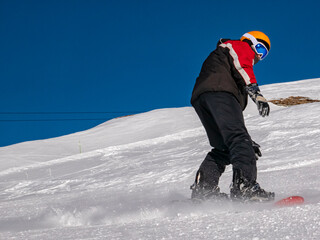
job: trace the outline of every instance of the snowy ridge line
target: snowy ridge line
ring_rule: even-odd
[[[304,79],[291,81],[285,82],[275,83],[263,85],[260,86],[263,87],[272,87],[277,86],[275,87],[282,86],[287,86],[289,85],[290,87],[298,85],[298,87],[302,88],[303,85],[303,89],[313,89],[319,87],[320,87],[318,83],[320,80],[320,78],[312,78],[310,79]],[[312,84],[313,83],[315,84]]]
[[[52,160],[46,161],[48,162],[43,162],[35,163],[21,167],[16,167],[10,168],[1,172],[0,171],[0,176],[5,176],[13,173],[22,172],[22,171],[60,164],[73,161],[78,161],[86,158],[101,157],[106,157],[118,154],[118,152],[143,146],[143,147],[150,146],[158,144],[163,143],[180,140],[181,139],[200,136],[205,134],[205,133],[202,127],[197,127],[199,128],[190,129],[182,131],[178,133],[168,135],[151,139],[144,140],[132,143],[115,146],[111,146],[106,148],[78,154]]]

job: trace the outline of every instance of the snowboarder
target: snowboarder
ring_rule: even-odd
[[[248,95],[256,103],[259,113],[262,117],[268,116],[270,109],[267,101],[260,92],[253,70],[253,65],[262,60],[267,56],[271,46],[268,36],[259,31],[251,31],[243,35],[240,40],[220,39],[215,50],[209,55],[203,64],[192,93],[191,103],[199,117],[206,131],[212,149],[205,158],[196,174],[195,181],[191,188],[192,192],[191,199],[207,199],[221,197],[227,197],[226,193],[221,193],[218,186],[220,177],[225,169],[226,165],[232,164],[233,170],[233,177],[230,189],[230,195],[231,199],[249,200],[269,200],[274,198],[274,193],[263,190],[256,181],[257,175],[256,160],[261,154],[259,145],[252,140],[245,126],[243,115],[242,111],[246,108]]]

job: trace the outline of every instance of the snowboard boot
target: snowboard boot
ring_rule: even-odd
[[[268,192],[261,188],[259,184],[256,182],[253,183],[240,185],[240,187],[234,186],[232,185],[230,191],[230,197],[232,200],[247,201],[259,201],[257,202],[269,201],[274,200],[275,194],[274,192]]]
[[[222,193],[220,192],[220,188],[216,185],[212,186],[202,180],[201,173],[202,172],[198,171],[196,177],[194,184],[189,187],[192,191],[191,195],[191,199],[196,202],[198,201],[198,202],[206,200],[216,200],[225,199],[229,197],[226,193]]]
[[[235,170],[237,171],[234,171],[233,179],[233,183],[231,184],[230,191],[230,197],[232,200],[247,201],[258,201],[260,202],[265,201],[269,201],[274,200],[275,194],[274,192],[268,192],[261,188],[259,184],[255,181],[250,182],[243,178],[240,170]]]
[[[227,199],[228,197],[229,196],[225,193],[220,192],[220,188],[217,186],[216,186],[212,188],[206,187],[202,187],[195,183],[194,184],[190,186],[190,188],[192,191],[191,195],[191,199],[194,201],[215,200]]]

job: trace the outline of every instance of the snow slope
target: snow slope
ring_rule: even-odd
[[[259,204],[207,203],[198,205],[176,201],[187,199],[190,195],[189,185],[193,182],[196,170],[210,148],[204,131],[192,108],[162,109],[118,119],[114,119],[89,130],[57,138],[23,143],[0,148],[0,239],[196,239],[320,239],[320,143],[320,102],[290,107],[280,107],[273,105],[270,116],[266,118],[259,117],[255,106],[249,99],[250,104],[245,112],[246,124],[251,135],[262,147],[263,157],[258,160],[258,180],[262,187],[276,192],[277,199],[290,195],[301,195],[305,197],[306,204],[300,206],[281,208],[272,207],[272,203]],[[293,82],[261,86],[262,93],[269,99],[292,96],[303,96],[320,99],[320,78]],[[227,192],[231,179],[231,167],[228,167],[220,182],[222,191]]]

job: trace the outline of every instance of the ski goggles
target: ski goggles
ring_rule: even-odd
[[[266,46],[262,43],[257,41],[257,39],[250,34],[247,33],[243,35],[245,37],[250,39],[253,44],[253,47],[255,51],[258,55],[260,55],[262,61],[266,56],[267,56],[269,51],[268,50]]]

